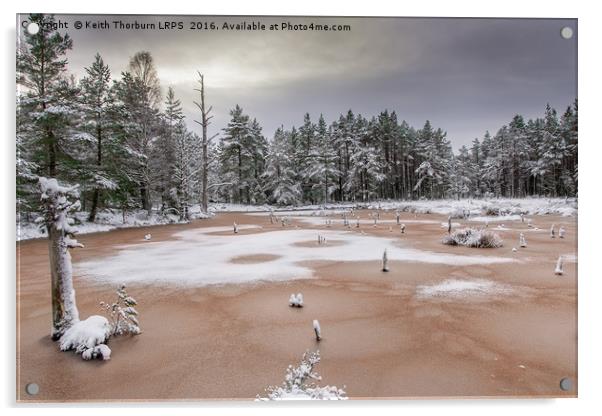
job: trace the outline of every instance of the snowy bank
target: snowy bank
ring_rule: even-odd
[[[126,211],[125,219],[122,210],[112,209],[101,210],[97,213],[95,222],[92,223],[87,221],[89,213],[84,211],[73,213],[74,221],[72,225],[77,229],[77,234],[84,234],[109,231],[122,228],[132,228],[170,224],[183,223],[188,222],[180,220],[179,216],[171,214],[159,215],[161,214],[153,214],[150,218],[145,210]],[[36,216],[32,216],[33,221],[29,222],[22,221],[17,223],[16,234],[16,241],[47,237],[46,230],[36,223]],[[191,219],[209,218],[213,215],[201,213],[198,205],[191,208],[189,212]]]
[[[468,213],[471,216],[486,215],[490,216],[527,215],[551,215],[574,216],[577,212],[577,198],[488,198],[484,199],[465,199],[457,200],[453,199],[435,200],[401,201],[388,200],[386,201],[331,203],[315,205],[283,206],[230,204],[228,203],[210,204],[209,212],[268,212],[272,211],[276,214],[285,213],[290,210],[296,215],[300,215],[299,211],[312,211],[304,215],[319,215],[324,211],[341,210],[358,209],[371,209],[398,210],[403,212],[422,213],[431,213],[461,217]]]

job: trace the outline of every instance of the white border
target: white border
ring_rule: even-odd
[[[600,16],[594,2],[505,0],[494,3],[483,1],[422,1],[401,2],[374,0],[359,2],[346,1],[300,0],[295,2],[273,1],[189,1],[175,2],[106,0],[100,2],[31,0],[20,2],[3,1],[1,14],[3,35],[1,72],[3,109],[0,115],[2,130],[2,199],[0,215],[2,219],[1,262],[5,272],[1,274],[3,301],[0,382],[1,403],[8,408],[7,415],[20,411],[51,416],[72,414],[101,415],[124,413],[124,406],[131,415],[198,414],[226,414],[242,410],[254,415],[275,414],[325,414],[333,411],[353,415],[364,415],[370,412],[413,415],[418,414],[472,415],[543,414],[549,415],[594,414],[602,409],[600,353],[602,349],[599,320],[602,315],[600,294],[602,277],[600,267],[594,264],[594,258],[599,255],[601,223],[599,209],[601,205],[599,175],[602,137],[600,75]],[[396,16],[551,17],[579,18],[579,127],[580,131],[579,286],[579,399],[545,400],[448,400],[391,402],[358,401],[343,403],[316,403],[300,404],[278,403],[273,405],[233,402],[205,403],[108,405],[96,404],[25,406],[15,404],[15,329],[14,156],[14,109],[15,13],[33,11],[64,13],[200,14],[270,14]]]

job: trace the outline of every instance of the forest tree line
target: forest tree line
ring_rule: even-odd
[[[31,15],[29,21],[39,22],[40,30],[36,35],[24,33],[17,55],[17,81],[21,88],[17,101],[17,200],[20,213],[38,210],[36,186],[38,176],[53,177],[64,183],[80,183],[82,205],[92,222],[100,208],[144,209],[151,213],[153,208],[182,215],[188,206],[200,203],[203,210],[207,210],[207,201],[249,204],[271,203],[280,205],[385,199],[454,198],[494,196],[514,197],[537,196],[575,196],[577,192],[577,101],[573,103],[560,115],[547,104],[541,118],[527,120],[518,114],[492,136],[488,133],[454,153],[446,132],[427,121],[419,128],[412,127],[388,109],[370,118],[348,111],[329,123],[320,114],[315,120],[305,113],[302,125],[290,129],[278,128],[272,138],[266,138],[258,121],[237,105],[230,111],[230,122],[220,130],[219,137],[207,137],[211,108],[205,104],[204,81],[200,73],[197,105],[199,112],[197,122],[204,129],[201,137],[186,126],[181,103],[170,86],[163,95],[152,54],[145,51],[136,53],[118,79],[112,79],[110,69],[97,53],[80,80],[68,73],[66,53],[74,46],[69,36],[50,30],[55,17],[48,15]]]

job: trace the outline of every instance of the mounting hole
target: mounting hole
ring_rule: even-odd
[[[30,383],[25,386],[25,390],[27,394],[32,395],[37,395],[39,392],[39,385],[35,383]]]
[[[34,35],[38,33],[40,28],[38,24],[34,22],[27,24],[27,30],[29,34]]]
[[[571,39],[573,36],[573,30],[571,27],[567,26],[565,27],[563,27],[560,32],[562,38],[567,39]]]
[[[572,382],[570,378],[565,378],[567,377],[560,379],[560,389],[564,391],[568,391],[571,390],[572,386]]]

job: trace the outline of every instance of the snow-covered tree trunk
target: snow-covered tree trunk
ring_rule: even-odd
[[[59,339],[68,328],[79,321],[79,315],[76,303],[72,277],[72,266],[69,248],[84,247],[71,237],[76,233],[69,223],[68,214],[80,208],[77,187],[64,187],[59,185],[56,179],[49,179],[41,177],[39,181],[41,195],[43,219],[48,232],[49,242],[49,255],[51,278],[52,315],[52,326],[51,335],[53,340]],[[73,198],[73,202],[68,199]]]

